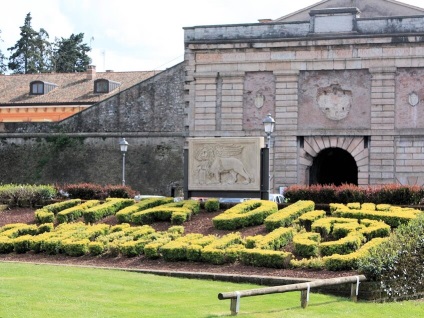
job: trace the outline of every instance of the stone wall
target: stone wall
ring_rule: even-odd
[[[424,70],[424,16],[409,17],[358,19],[352,25],[352,32],[341,32],[315,33],[309,22],[265,23],[228,26],[202,26],[185,29],[185,39],[187,74],[185,87],[188,92],[187,101],[190,107],[188,118],[190,137],[241,137],[264,136],[260,118],[265,118],[267,113],[271,112],[276,121],[270,149],[271,186],[273,193],[283,186],[308,183],[308,172],[319,152],[332,147],[345,150],[352,156],[358,168],[358,185],[375,185],[393,183],[424,185],[423,159],[424,125],[422,118],[424,94],[421,83]]]
[[[127,90],[121,92],[109,99],[93,106],[59,123],[3,123],[0,129],[0,183],[73,183],[88,182],[102,184],[122,184],[122,156],[118,143],[123,136],[129,143],[126,159],[126,184],[143,194],[154,194],[171,195],[171,191],[182,189],[183,177],[183,152],[185,131],[184,120],[184,64],[179,64]]]

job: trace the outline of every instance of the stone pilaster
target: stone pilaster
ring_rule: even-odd
[[[395,182],[395,142],[394,138],[395,120],[395,85],[396,68],[392,67],[380,68],[369,69],[372,75],[371,94],[371,131],[374,131],[371,137],[370,146],[370,170],[369,180],[370,184],[386,184]]]
[[[195,79],[194,105],[192,114],[191,114],[194,120],[193,129],[195,131],[212,131],[216,130],[216,112],[217,90],[217,73],[195,73],[194,77]]]
[[[285,186],[299,183],[298,176],[298,154],[297,139],[298,117],[298,79],[299,73],[296,71],[275,71],[276,91],[275,119],[276,123],[275,131],[273,135],[275,141],[272,155],[272,169],[274,178],[272,183],[274,192],[280,186]]]
[[[219,73],[222,77],[221,107],[221,121],[220,125],[222,131],[243,131],[243,98],[244,78],[245,72],[230,72],[228,73]]]

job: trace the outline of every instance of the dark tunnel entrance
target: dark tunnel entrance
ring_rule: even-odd
[[[310,169],[310,185],[317,184],[325,185],[326,184],[333,184],[337,186],[344,184],[351,184],[358,185],[358,168],[355,160],[350,153],[340,148],[328,148],[323,150],[314,158],[312,166]]]

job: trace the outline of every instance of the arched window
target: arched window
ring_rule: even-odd
[[[105,79],[99,79],[94,81],[94,93],[108,93],[120,86],[120,83],[112,81]]]
[[[57,87],[59,86],[57,84],[40,81],[34,81],[30,83],[30,94],[33,95],[41,95],[49,93],[51,91]]]

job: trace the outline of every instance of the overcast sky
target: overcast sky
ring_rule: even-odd
[[[69,38],[71,34],[84,33],[86,43],[92,46],[91,58],[98,71],[110,70],[119,71],[136,71],[162,69],[173,66],[183,60],[183,27],[202,25],[246,23],[255,23],[264,18],[275,19],[318,2],[317,0],[202,0],[90,0],[14,0],[9,3],[7,10],[0,10],[0,37],[3,41],[0,45],[0,50],[8,57],[10,52],[6,49],[13,46],[19,38],[20,28],[24,23],[26,14],[30,12],[32,17],[32,27],[37,31],[43,27],[49,34],[51,43],[57,37]],[[404,0],[403,2],[424,8],[423,0]]]

